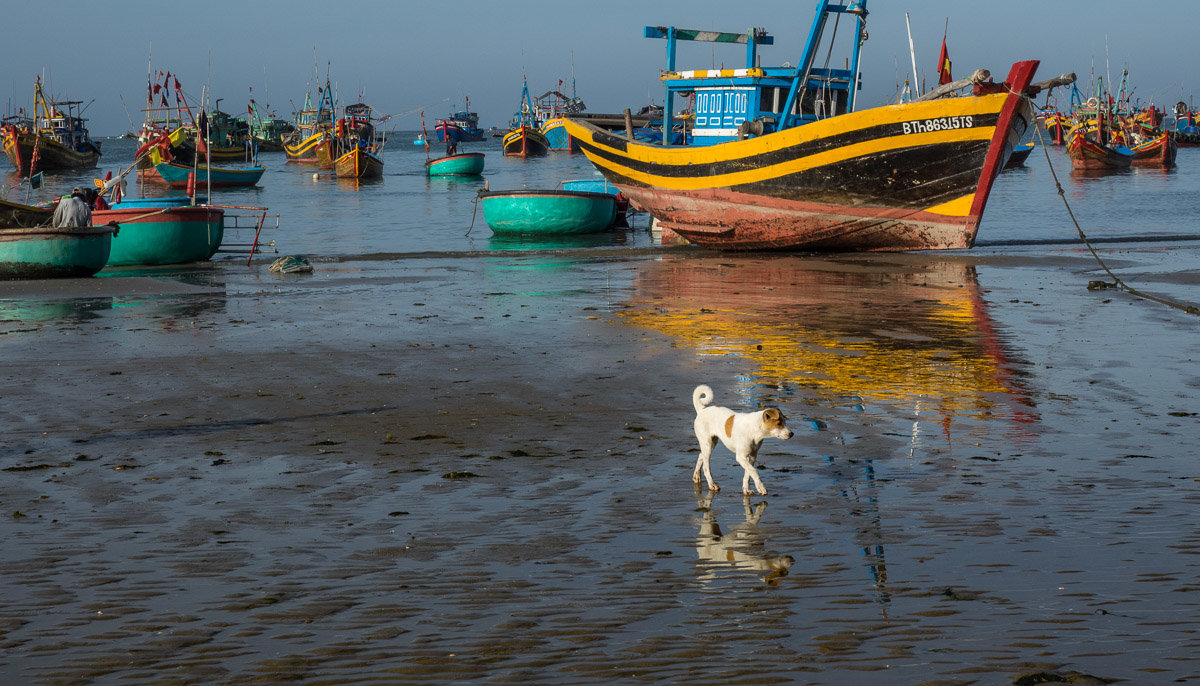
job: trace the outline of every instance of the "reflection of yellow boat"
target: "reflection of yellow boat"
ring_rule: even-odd
[[[882,402],[917,402],[947,420],[955,416],[1007,416],[1020,423],[1034,419],[1034,410],[1009,367],[1002,340],[987,315],[972,264],[930,258],[882,257],[867,259],[857,255],[854,262],[798,257],[728,257],[667,259],[647,264],[635,280],[634,307],[621,315],[632,325],[666,334],[700,355],[740,355],[753,362],[756,380],[768,385],[788,384],[816,389],[835,401],[853,397]]]

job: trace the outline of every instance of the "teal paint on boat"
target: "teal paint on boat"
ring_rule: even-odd
[[[568,180],[562,182],[563,189],[571,191],[582,191],[615,195],[620,194],[620,190],[616,185],[602,178],[597,179],[590,179]]]
[[[0,228],[0,279],[10,280],[17,279],[67,278],[91,276],[104,267],[109,259],[113,229],[103,226],[69,227]]]
[[[605,230],[612,225],[616,212],[616,197],[608,194],[578,191],[554,190],[516,190],[512,191],[483,191],[479,193],[485,220],[495,234],[540,234],[544,235],[592,233]]]
[[[192,199],[186,196],[168,196],[166,197],[128,198],[123,199],[119,202],[112,204],[111,209],[146,208],[181,207],[191,205]]]
[[[93,222],[97,224],[116,223],[119,229],[113,240],[107,266],[163,265],[187,263],[208,260],[218,249],[223,238],[224,212],[219,208],[168,205],[163,207],[143,206],[115,207],[108,210],[93,211]]]
[[[210,178],[212,188],[253,186],[258,183],[265,171],[265,167],[229,168],[201,165],[194,170],[192,166],[166,162],[154,165],[156,170],[165,183],[174,188],[186,188],[188,175],[195,170],[196,189],[206,188]]]
[[[461,176],[480,175],[484,167],[484,153],[465,153],[426,161],[426,169],[429,176]]]

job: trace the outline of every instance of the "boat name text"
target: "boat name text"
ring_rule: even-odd
[[[929,132],[969,128],[974,126],[973,116],[965,115],[915,121],[902,123],[904,135]]]

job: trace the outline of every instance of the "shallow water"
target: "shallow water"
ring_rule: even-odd
[[[1199,680],[1197,432],[1195,318],[1118,292],[1084,288],[1104,275],[1074,237],[1044,163],[1000,176],[975,251],[889,256],[716,255],[689,249],[658,249],[643,228],[580,245],[528,246],[494,242],[480,219],[467,237],[478,182],[434,183],[421,175],[424,150],[389,151],[385,180],[359,189],[276,163],[259,189],[221,196],[280,213],[279,249],[313,259],[314,274],[279,276],[234,257],[209,265],[112,273],[81,294],[0,290],[1,468],[0,675],[5,683],[381,683],[434,682],[1011,683],[1021,675],[1082,673],[1136,684]],[[1178,170],[1084,179],[1055,168],[1088,234],[1108,239],[1189,233],[1200,159],[1183,149]],[[779,404],[798,436],[762,446],[767,497],[742,498],[731,455],[713,456],[720,493],[693,490],[690,390],[697,382],[713,385],[720,405]],[[1182,239],[1103,244],[1103,257],[1141,287],[1184,301],[1197,301],[1196,243]],[[490,187],[535,187],[591,173],[581,156],[507,161],[487,148]]]

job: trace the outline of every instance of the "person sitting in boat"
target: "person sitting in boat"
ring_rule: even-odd
[[[457,142],[450,138],[447,138],[447,143],[446,152],[447,156],[453,156],[457,154]]]
[[[85,199],[87,194],[80,188],[76,187],[70,196],[66,196],[61,199],[55,209],[52,219],[53,227],[83,227],[91,225],[91,210]]]

